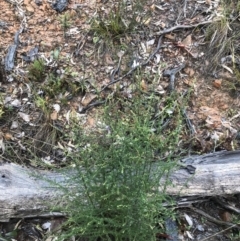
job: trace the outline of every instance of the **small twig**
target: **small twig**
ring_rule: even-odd
[[[184,0],[184,4],[183,9],[184,16],[186,19],[186,12],[187,0]]]
[[[11,0],[4,0],[7,2],[15,6],[18,5],[18,2]]]
[[[204,25],[209,24],[213,22],[212,20],[208,20],[210,21],[206,21],[199,23],[191,25],[179,25],[172,27],[168,29],[166,29],[162,31],[156,32],[155,35],[163,35],[174,31],[180,29],[189,29],[198,27]]]
[[[235,226],[239,228],[239,226],[230,222],[227,222],[219,220],[211,216],[205,212],[197,208],[193,207],[189,207],[190,209],[199,214],[205,217],[210,221],[216,224],[224,226],[227,226],[232,227],[230,226]]]
[[[163,76],[166,77],[170,77],[170,80],[169,89],[171,93],[173,91],[175,87],[174,88],[175,84],[175,75],[184,68],[185,68],[185,63],[184,63],[179,66],[179,67],[171,69],[168,69],[163,72]]]
[[[146,61],[135,67],[134,67],[127,72],[127,73],[120,77],[112,81],[102,88],[101,92],[107,88],[111,85],[112,85],[120,81],[127,76],[133,73],[136,69],[144,66],[148,64],[150,60],[154,57],[161,47],[162,39],[163,35],[164,35],[171,32],[175,30],[182,29],[187,29],[199,27],[199,26],[212,23],[214,21],[205,21],[200,23],[191,25],[178,25],[168,29],[155,33],[155,35],[159,35],[158,44],[156,48],[149,57]]]
[[[162,34],[159,38],[157,47],[156,48],[146,61],[139,65],[135,67],[134,67],[127,72],[127,73],[120,77],[112,81],[105,86],[104,86],[100,92],[101,92],[111,85],[116,83],[120,81],[124,78],[129,75],[137,69],[137,68],[142,67],[148,64],[149,62],[155,55],[159,50],[161,46],[162,38]]]
[[[109,83],[114,82],[114,77],[118,72],[118,77],[119,75],[121,62],[122,60],[122,54],[119,58],[119,59],[118,63],[117,68],[116,68],[113,70],[110,78],[111,82]]]
[[[231,205],[230,205],[227,203],[223,201],[219,198],[218,197],[214,197],[213,200],[223,207],[238,214],[240,214],[240,209]]]
[[[209,240],[209,239],[218,235],[225,232],[230,229],[234,228],[236,225],[236,224],[233,225],[225,229],[218,232],[203,239],[200,240],[203,241]]]
[[[85,112],[89,109],[93,108],[93,107],[101,105],[105,103],[107,101],[97,101],[95,102],[90,104],[83,108],[80,112],[80,113],[84,113]]]
[[[183,107],[182,112],[184,117],[187,125],[191,133],[191,136],[193,136],[197,133],[196,130],[188,116],[186,112],[186,109],[184,108]]]
[[[239,113],[235,115],[231,118],[229,120],[230,122],[235,119],[239,117],[240,115],[240,111]]]
[[[195,54],[192,54],[190,50],[189,50],[187,46],[186,46],[182,43],[180,42],[175,43],[173,44],[180,48],[184,49],[187,53],[191,55],[191,57],[196,58],[194,55]]]
[[[87,31],[89,32],[85,33],[81,41],[78,42],[75,50],[74,51],[74,56],[78,56],[80,51],[83,47],[85,44],[87,40],[87,35],[88,35],[90,31]]]

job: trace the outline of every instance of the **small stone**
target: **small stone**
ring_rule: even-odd
[[[192,68],[188,67],[189,68],[185,68],[184,71],[184,72],[190,76],[191,77],[193,77],[195,73],[195,72]]]
[[[197,225],[197,230],[203,232],[204,231],[204,227],[201,225]]]
[[[52,120],[57,120],[58,119],[58,115],[57,111],[53,111],[50,116]]]
[[[216,79],[215,81],[214,79],[213,85],[214,87],[219,88],[221,87],[222,81],[221,79]]]

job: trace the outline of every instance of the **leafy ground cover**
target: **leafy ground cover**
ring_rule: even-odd
[[[3,13],[0,19],[0,50],[2,59],[1,76],[1,139],[0,144],[3,160],[41,168],[65,167],[71,165],[81,166],[96,165],[97,169],[91,170],[89,180],[96,179],[105,184],[100,188],[89,183],[90,193],[95,193],[96,204],[86,208],[78,199],[70,202],[68,212],[79,206],[88,214],[83,221],[83,216],[73,215],[64,228],[68,237],[75,237],[84,229],[88,238],[106,240],[137,240],[155,238],[156,234],[164,234],[164,220],[173,213],[163,207],[164,193],[149,203],[148,190],[153,190],[156,184],[149,181],[149,169],[153,162],[160,162],[163,169],[174,166],[174,160],[190,154],[199,154],[222,150],[234,150],[239,148],[238,136],[239,122],[239,34],[237,30],[239,26],[239,1],[233,1],[159,1],[88,1],[70,1],[63,12],[57,13],[48,1],[21,1],[7,0],[0,3]],[[234,233],[231,229],[227,234],[211,235],[222,231],[221,227],[210,223],[206,220],[202,223],[188,209],[179,214],[178,223],[183,222],[183,229],[179,228],[183,240],[205,238],[210,235],[212,240],[230,240]],[[14,68],[9,72],[4,71],[4,62],[8,47],[13,43],[15,34],[20,28],[24,28],[19,37],[19,44]],[[134,185],[134,189],[122,190],[116,184],[110,187],[116,180],[121,183],[129,181],[128,186]],[[170,75],[165,73],[176,69],[174,89],[169,89]],[[102,227],[101,233],[93,233],[97,225]],[[113,229],[111,215],[118,218]],[[17,240],[26,240],[32,238],[18,235]],[[107,175],[109,179],[105,179],[110,167],[115,175]],[[145,212],[144,221],[138,223],[139,217]],[[154,216],[157,208],[163,216],[158,217]],[[210,213],[217,211],[211,207],[205,207]],[[132,174],[137,169],[141,179]],[[135,207],[137,201],[139,209],[131,212]],[[23,221],[16,229],[25,226]],[[119,211],[112,208],[119,205]],[[138,230],[140,224],[145,226]],[[10,223],[7,229],[11,232]],[[36,226],[32,222],[26,224]],[[195,220],[193,225],[189,220]],[[119,199],[115,198],[116,192]]]

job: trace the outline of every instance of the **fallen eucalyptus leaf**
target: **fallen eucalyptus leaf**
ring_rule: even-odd
[[[24,121],[29,122],[30,122],[30,116],[22,112],[18,112],[18,114]]]

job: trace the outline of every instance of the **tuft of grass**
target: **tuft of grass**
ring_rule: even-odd
[[[69,13],[66,13],[62,14],[59,18],[60,24],[62,28],[64,33],[64,37],[66,36],[66,32],[69,27],[71,26],[71,22]]]
[[[0,97],[0,118],[3,118],[1,117],[5,114],[5,110],[6,108],[4,106],[4,102],[1,94]]]
[[[66,72],[66,73],[60,76],[57,76],[53,74],[49,74],[46,81],[42,87],[42,89],[44,93],[49,99],[58,98],[59,95],[61,95],[61,101],[66,102],[68,98],[70,98],[75,95],[79,93],[84,93],[86,89],[86,84],[85,86],[84,80],[74,80],[73,75],[71,74],[75,74],[70,72],[71,73]]]
[[[37,108],[39,108],[39,109],[43,114],[47,120],[48,118],[49,120],[49,116],[51,112],[50,107],[50,105],[49,100],[48,102],[45,98],[38,95],[35,95],[35,99],[34,101]]]
[[[79,240],[117,240],[121,241],[144,240],[156,241],[156,234],[162,232],[166,218],[173,217],[173,211],[165,207],[164,203],[173,201],[165,194],[167,183],[159,188],[159,181],[164,176],[175,166],[174,157],[179,141],[182,125],[182,120],[180,108],[177,103],[176,96],[171,97],[168,102],[168,108],[174,112],[167,130],[163,122],[170,117],[168,111],[161,111],[162,115],[156,115],[154,106],[159,105],[159,99],[155,96],[145,96],[138,88],[130,101],[122,98],[114,103],[110,101],[105,108],[105,113],[101,120],[101,126],[89,133],[82,130],[78,123],[72,124],[69,128],[70,137],[75,148],[76,152],[70,152],[68,156],[71,160],[75,171],[70,182],[75,184],[75,188],[66,190],[65,198],[67,205],[63,211],[67,213],[69,217],[63,228],[64,232],[59,239],[64,240],[74,239]]]
[[[43,60],[39,59],[36,60],[30,65],[28,69],[29,71],[28,75],[31,80],[39,82],[43,81],[45,76],[45,65]]]
[[[221,10],[218,14],[219,21],[213,22],[207,29],[206,34],[206,38],[209,42],[208,51],[208,55],[206,56],[211,64],[208,68],[208,71],[215,73],[219,70],[219,66],[223,64],[231,69],[233,74],[231,81],[226,82],[226,89],[233,98],[238,96],[240,81],[240,74],[239,70],[240,60],[240,50],[239,46],[240,36],[239,30],[240,26],[239,17],[239,12],[240,0],[222,0],[219,10]]]
[[[31,154],[35,157],[45,157],[51,155],[54,147],[55,147],[58,139],[58,134],[59,134],[58,130],[54,127],[52,123],[48,120],[40,126],[38,130],[35,134],[31,143],[31,148],[30,146]],[[35,161],[34,159],[33,157],[33,161]],[[39,162],[38,160],[38,164],[39,166]],[[31,163],[32,165],[32,160]]]
[[[95,32],[97,36],[98,35],[105,39],[115,39],[124,34],[128,31],[130,31],[130,28],[126,25],[124,23],[118,11],[115,15],[113,12],[111,12],[108,17],[109,18],[108,20],[104,20],[100,19],[101,20],[95,20],[92,24],[92,28]]]
[[[239,21],[239,8],[240,4],[239,0],[222,0],[220,10],[222,11],[218,15],[219,21],[216,21],[209,25],[206,31],[206,38],[209,43],[208,49],[208,53],[207,57],[210,58],[211,62],[210,70],[215,71],[217,67],[221,62],[221,58],[226,56],[231,55],[233,59],[237,56],[239,56],[239,51],[235,51],[237,50],[238,43],[240,39],[240,35],[238,30],[240,26]],[[233,62],[233,66],[235,70],[235,68]]]
[[[143,7],[144,5],[144,0],[140,1],[132,2],[130,6],[127,5],[127,2],[121,1],[117,2],[112,8],[108,14],[100,12],[97,18],[93,20],[91,28],[95,34],[94,40],[95,39],[103,38],[104,40],[116,42],[123,36],[127,33],[131,33],[142,23],[138,16],[144,15]]]
[[[27,150],[29,161],[32,166],[39,165],[37,166],[42,166],[43,164],[41,160],[39,160],[40,157],[44,157],[49,156],[52,154],[60,133],[53,123],[55,122],[51,120],[51,115],[52,111],[51,102],[48,98],[35,94],[34,95],[34,101],[36,108],[40,114],[38,119],[36,120],[34,128],[29,127],[27,133],[24,143],[24,145],[28,147]]]

